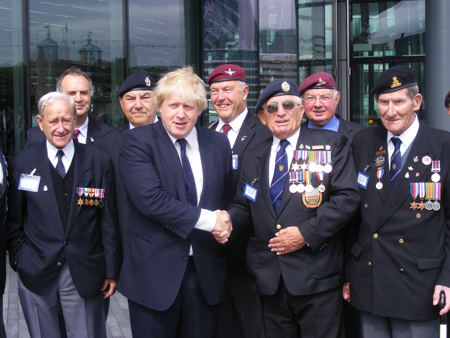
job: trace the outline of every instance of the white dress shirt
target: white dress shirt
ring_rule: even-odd
[[[73,140],[71,139],[70,141],[65,147],[61,149],[64,153],[64,155],[61,159],[65,169],[66,173],[67,173],[69,169],[74,156],[74,152],[75,150]],[[58,160],[57,153],[59,149],[52,145],[47,139],[46,144],[48,158],[54,167],[56,168],[56,167]]]
[[[399,136],[394,136],[389,130],[387,133],[387,142],[389,161],[389,169],[391,162],[391,158],[395,148],[393,142],[391,142],[392,137],[397,137],[401,139],[400,153],[402,157],[404,153],[409,147],[413,142],[418,132],[419,128],[419,123],[418,119],[416,115],[414,120],[410,127],[406,130]]]
[[[130,130],[136,128],[136,126],[134,126],[130,121],[129,124],[129,128]],[[153,123],[156,123],[158,121],[158,117],[159,116],[155,115],[155,119],[154,119]]]
[[[276,154],[280,147],[280,139],[273,135],[273,140],[271,149],[270,153],[269,164],[269,185],[270,187],[273,178],[276,158]],[[286,147],[286,151],[288,162],[288,170],[289,170],[294,154],[297,144],[298,139],[300,134],[300,128],[298,128],[296,132],[286,139],[290,144]]]
[[[240,114],[232,121],[229,124],[231,128],[227,134],[227,137],[230,143],[230,147],[233,148],[241,127],[248,113],[248,109],[246,107],[245,110]],[[222,129],[225,124],[226,124],[223,120],[219,118],[219,121],[217,126],[215,130],[222,133]]]

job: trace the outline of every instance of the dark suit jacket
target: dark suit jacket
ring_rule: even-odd
[[[47,155],[46,142],[26,148],[15,156],[11,164],[11,182],[9,190],[9,208],[7,218],[7,235],[12,267],[17,270],[24,285],[33,292],[40,293],[49,285],[56,282],[61,268],[59,262],[67,262],[75,286],[82,297],[92,297],[98,295],[105,278],[117,279],[119,274],[121,255],[119,234],[112,210],[115,209],[113,175],[111,165],[107,157],[95,148],[75,143],[75,154],[73,159],[74,181],[72,199],[67,226],[62,224],[50,171],[50,163]],[[77,205],[77,187],[98,188],[105,189],[104,208]],[[38,192],[29,192],[18,189],[21,173],[29,174],[34,168],[36,175],[41,177]]]
[[[0,182],[0,296],[3,295],[4,290],[5,286],[6,272],[6,239],[5,228],[6,206],[7,184],[7,166],[0,146],[0,155],[1,169],[3,178]]]
[[[86,141],[86,145],[94,142],[110,131],[114,129],[114,128],[97,120],[90,116],[88,123],[88,132]],[[46,140],[45,136],[39,128],[40,127],[36,126],[31,128],[27,130],[27,140],[26,147],[35,144],[43,142]]]
[[[268,129],[263,125],[261,123],[258,117],[249,112],[243,122],[235,142],[232,149],[233,155],[238,155],[238,169],[232,171],[232,181],[230,195],[233,199],[238,188],[242,166],[244,162],[245,156],[253,151],[252,149],[258,148],[260,145],[272,136]],[[248,239],[249,234],[244,231],[236,231],[231,234],[229,242],[225,247],[228,265],[229,270],[243,273],[247,271],[245,259]],[[214,130],[218,124],[218,120],[208,127]]]
[[[343,135],[345,135],[348,139],[348,144],[351,145],[352,140],[355,133],[362,129],[367,128],[366,127],[360,124],[350,121],[345,120],[338,116],[337,117],[339,120],[339,125],[338,134]]]
[[[180,160],[177,151],[162,124],[159,120],[157,123],[127,131],[123,136],[119,164],[120,175],[129,199],[129,226],[128,239],[119,286],[120,291],[132,301],[159,311],[168,309],[173,303],[181,286],[188,259],[190,245],[192,245],[196,271],[203,294],[208,304],[217,304],[222,299],[225,279],[225,266],[221,245],[217,243],[210,232],[194,229],[200,214],[200,208],[212,210],[225,208],[228,197],[226,192],[231,171],[231,152],[228,141],[225,136],[201,127],[197,127],[199,145],[203,169],[203,190],[198,207],[189,204]]]
[[[240,227],[251,224],[251,235],[248,246],[247,259],[249,267],[256,280],[259,292],[264,295],[272,295],[276,293],[281,276],[288,291],[294,295],[312,294],[338,287],[342,281],[343,261],[341,230],[351,218],[358,205],[359,199],[356,184],[356,179],[350,153],[344,150],[347,139],[331,132],[314,130],[302,126],[297,145],[331,145],[333,172],[324,176],[325,189],[322,205],[318,208],[305,208],[299,193],[291,194],[286,183],[281,204],[280,214],[276,215],[272,205],[269,189],[269,161],[272,139],[268,140],[256,151],[246,157],[241,177],[241,192],[244,184],[250,184],[259,190],[255,203],[236,193],[235,201],[230,210],[235,231],[240,231]],[[275,236],[277,223],[284,227],[297,225],[308,244],[300,250],[289,254],[278,256],[268,248],[268,241]]]
[[[107,154],[112,162],[113,166],[114,177],[116,193],[115,195],[116,199],[116,211],[118,219],[118,224],[120,229],[123,247],[126,243],[126,226],[127,200],[125,190],[119,175],[119,171],[118,167],[120,148],[123,133],[129,129],[129,123],[126,123],[112,130],[95,142],[95,146],[97,147]]]
[[[356,169],[362,173],[368,164],[372,164],[377,156],[376,152],[386,150],[384,167],[383,190],[376,189],[376,166],[372,166],[365,172],[369,177],[367,189],[360,188],[361,202],[361,220],[358,237],[352,247],[348,268],[348,275],[351,291],[351,304],[360,310],[378,315],[409,320],[427,320],[437,316],[437,309],[432,306],[432,295],[436,284],[450,286],[450,171],[450,134],[421,124],[408,156],[395,186],[395,190],[391,189],[387,148],[387,130],[382,126],[367,129],[355,135],[353,142],[353,150]],[[440,211],[412,210],[409,205],[413,200],[409,192],[411,182],[431,182],[431,165],[426,165],[422,162],[423,156],[430,156],[432,160],[440,160],[441,167],[442,198]]]

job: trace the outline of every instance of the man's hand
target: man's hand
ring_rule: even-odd
[[[446,301],[445,306],[439,313],[441,316],[446,314],[450,309],[450,288],[446,287],[442,285],[436,285],[434,290],[433,299],[433,305],[436,306],[439,304],[439,299],[441,291],[444,291]]]
[[[104,296],[104,299],[106,299],[113,295],[114,294],[116,289],[117,289],[117,283],[115,280],[109,279],[105,279],[101,290]]]
[[[224,244],[227,242],[232,230],[232,224],[231,219],[227,211],[222,210],[217,210],[215,211],[217,218],[216,223],[214,228],[212,231],[212,233],[214,237],[220,244]]]
[[[342,287],[342,296],[345,301],[350,302],[350,286],[349,282],[345,282]]]
[[[270,239],[269,244],[269,248],[278,255],[282,255],[290,253],[301,249],[306,243],[298,227],[296,226],[292,226],[285,228],[276,233],[274,238]]]

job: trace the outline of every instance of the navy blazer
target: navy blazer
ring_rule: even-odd
[[[0,180],[0,295],[2,295],[4,291],[5,286],[6,272],[6,241],[5,226],[6,208],[7,182],[7,165],[0,146],[0,157],[2,176],[2,180]]]
[[[198,207],[189,204],[180,160],[176,149],[162,123],[157,123],[127,131],[123,135],[119,164],[119,170],[129,201],[129,221],[128,238],[119,285],[120,291],[131,300],[144,306],[160,311],[168,309],[173,303],[178,294],[188,261],[190,245],[192,245],[196,271],[203,294],[208,304],[213,305],[221,301],[224,292],[225,274],[225,264],[221,248],[210,232],[194,229],[200,214],[200,208],[213,210],[226,208],[227,192],[231,170],[231,152],[229,143],[225,136],[202,127],[197,127],[198,139],[203,171],[203,188]]]
[[[390,186],[389,159],[387,152],[387,131],[382,125],[364,130],[355,135],[353,141],[353,149],[356,171],[368,175],[367,187],[360,187],[361,203],[360,213],[361,217],[356,240],[352,246],[347,269],[351,295],[351,304],[360,310],[382,316],[411,320],[429,320],[437,316],[438,309],[431,304],[435,285],[440,284],[450,288],[450,133],[420,125],[418,133],[413,142],[394,189]],[[432,160],[440,160],[440,181],[442,185],[442,193],[439,210],[431,211],[411,208],[410,182],[432,182],[431,164],[422,160],[428,156]],[[373,163],[378,156],[384,157],[384,175],[381,180],[384,188],[376,190],[377,176],[377,166]],[[415,202],[421,202],[419,196]]]
[[[308,129],[305,124],[301,128],[297,145],[330,145],[332,154],[332,172],[324,175],[323,183],[326,189],[322,197],[322,204],[317,208],[306,208],[299,193],[290,194],[288,179],[285,186],[279,214],[274,212],[269,189],[269,161],[272,139],[267,140],[260,148],[247,157],[242,170],[240,187],[230,211],[235,231],[241,231],[242,227],[250,226],[251,235],[248,243],[247,260],[250,271],[256,280],[258,291],[264,295],[272,295],[276,293],[281,277],[290,295],[304,295],[317,293],[340,286],[343,278],[343,255],[342,230],[356,211],[359,201],[356,179],[351,155],[346,144],[347,138],[328,131]],[[285,255],[277,255],[268,248],[269,240],[276,235],[278,223],[281,227],[298,226],[308,244],[301,249]],[[258,191],[255,202],[243,197],[245,183],[254,186]],[[316,180],[314,186],[319,185]]]
[[[97,120],[90,116],[88,123],[88,132],[86,140],[86,144],[94,143],[96,141],[104,135],[114,129],[114,128]],[[27,138],[26,147],[28,146],[46,141],[45,135],[43,133],[40,129],[38,125],[27,130]]]
[[[74,183],[71,203],[67,225],[64,226],[59,215],[59,211],[50,170],[51,164],[48,159],[46,146],[45,142],[30,146],[15,155],[11,163],[11,181],[9,189],[9,208],[7,216],[7,235],[11,266],[18,271],[22,281],[27,288],[36,293],[41,292],[58,278],[61,266],[65,261],[68,265],[75,287],[82,297],[93,297],[99,294],[105,278],[118,279],[121,259],[121,249],[118,229],[112,212],[115,207],[112,167],[107,157],[96,148],[76,143],[73,161],[74,168]],[[77,205],[77,187],[105,189],[104,208]],[[38,192],[29,192],[18,189],[21,174],[29,174],[36,168],[34,175],[41,177]]]

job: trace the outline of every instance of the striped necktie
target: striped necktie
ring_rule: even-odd
[[[401,156],[400,147],[402,143],[400,139],[396,137],[392,137],[391,140],[394,146],[394,151],[391,157],[390,171],[390,175],[391,185],[395,186],[398,177],[402,167],[401,160]]]
[[[288,161],[286,152],[286,148],[289,144],[289,141],[285,140],[280,141],[279,149],[276,154],[275,168],[271,184],[269,190],[275,212],[278,214],[280,207],[284,188],[288,172]]]
[[[63,158],[64,154],[63,150],[59,149],[57,153],[58,160],[55,168],[59,175],[63,178],[65,177],[66,173],[66,171],[62,161],[62,156]]]

